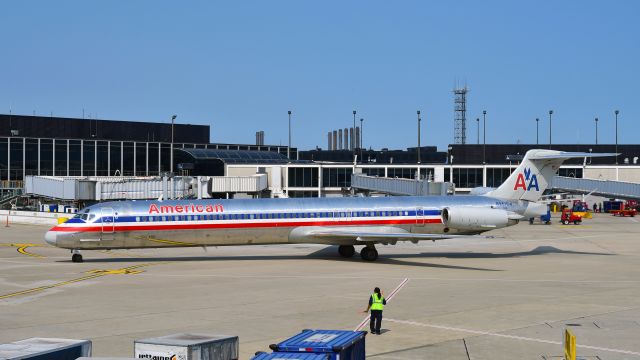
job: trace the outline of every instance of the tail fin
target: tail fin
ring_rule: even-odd
[[[549,183],[555,175],[561,164],[566,160],[572,158],[614,156],[617,154],[605,153],[596,153],[566,152],[550,150],[532,149],[527,152],[518,168],[511,174],[503,184],[496,189],[487,193],[486,196],[496,197],[501,199],[537,201],[548,187]]]

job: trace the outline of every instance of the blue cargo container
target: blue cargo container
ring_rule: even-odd
[[[257,355],[250,360],[277,360],[284,359],[307,360],[326,360],[330,359],[330,355],[328,354],[304,353],[282,352],[266,353],[262,352],[255,354]]]
[[[329,359],[334,360],[364,360],[366,355],[365,348],[365,337],[367,333],[363,331],[325,330],[303,330],[301,333],[278,344],[269,345],[271,349],[277,352],[318,353],[325,353],[330,355]]]
[[[613,211],[620,210],[623,208],[623,202],[621,201],[604,201],[603,204],[604,212],[607,213],[613,210]]]

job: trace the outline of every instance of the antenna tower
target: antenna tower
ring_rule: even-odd
[[[455,96],[454,103],[454,144],[466,144],[466,98],[468,90],[466,86],[462,88],[457,88],[453,91]]]

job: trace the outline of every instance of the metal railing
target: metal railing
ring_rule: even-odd
[[[3,204],[23,195],[23,189],[13,189],[11,190],[5,191],[0,193],[0,204]]]

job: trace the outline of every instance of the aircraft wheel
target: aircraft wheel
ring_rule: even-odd
[[[82,263],[83,261],[82,255],[77,253],[72,255],[72,262],[77,263]]]
[[[373,261],[377,260],[378,256],[378,252],[375,248],[371,248],[365,247],[361,250],[360,254],[362,259],[366,261]]]
[[[353,257],[355,253],[355,249],[354,246],[350,245],[340,245],[338,249],[338,251],[341,257],[345,258],[349,258]]]
[[[533,225],[534,221],[534,219],[532,218],[529,219],[529,224],[532,225]]]

